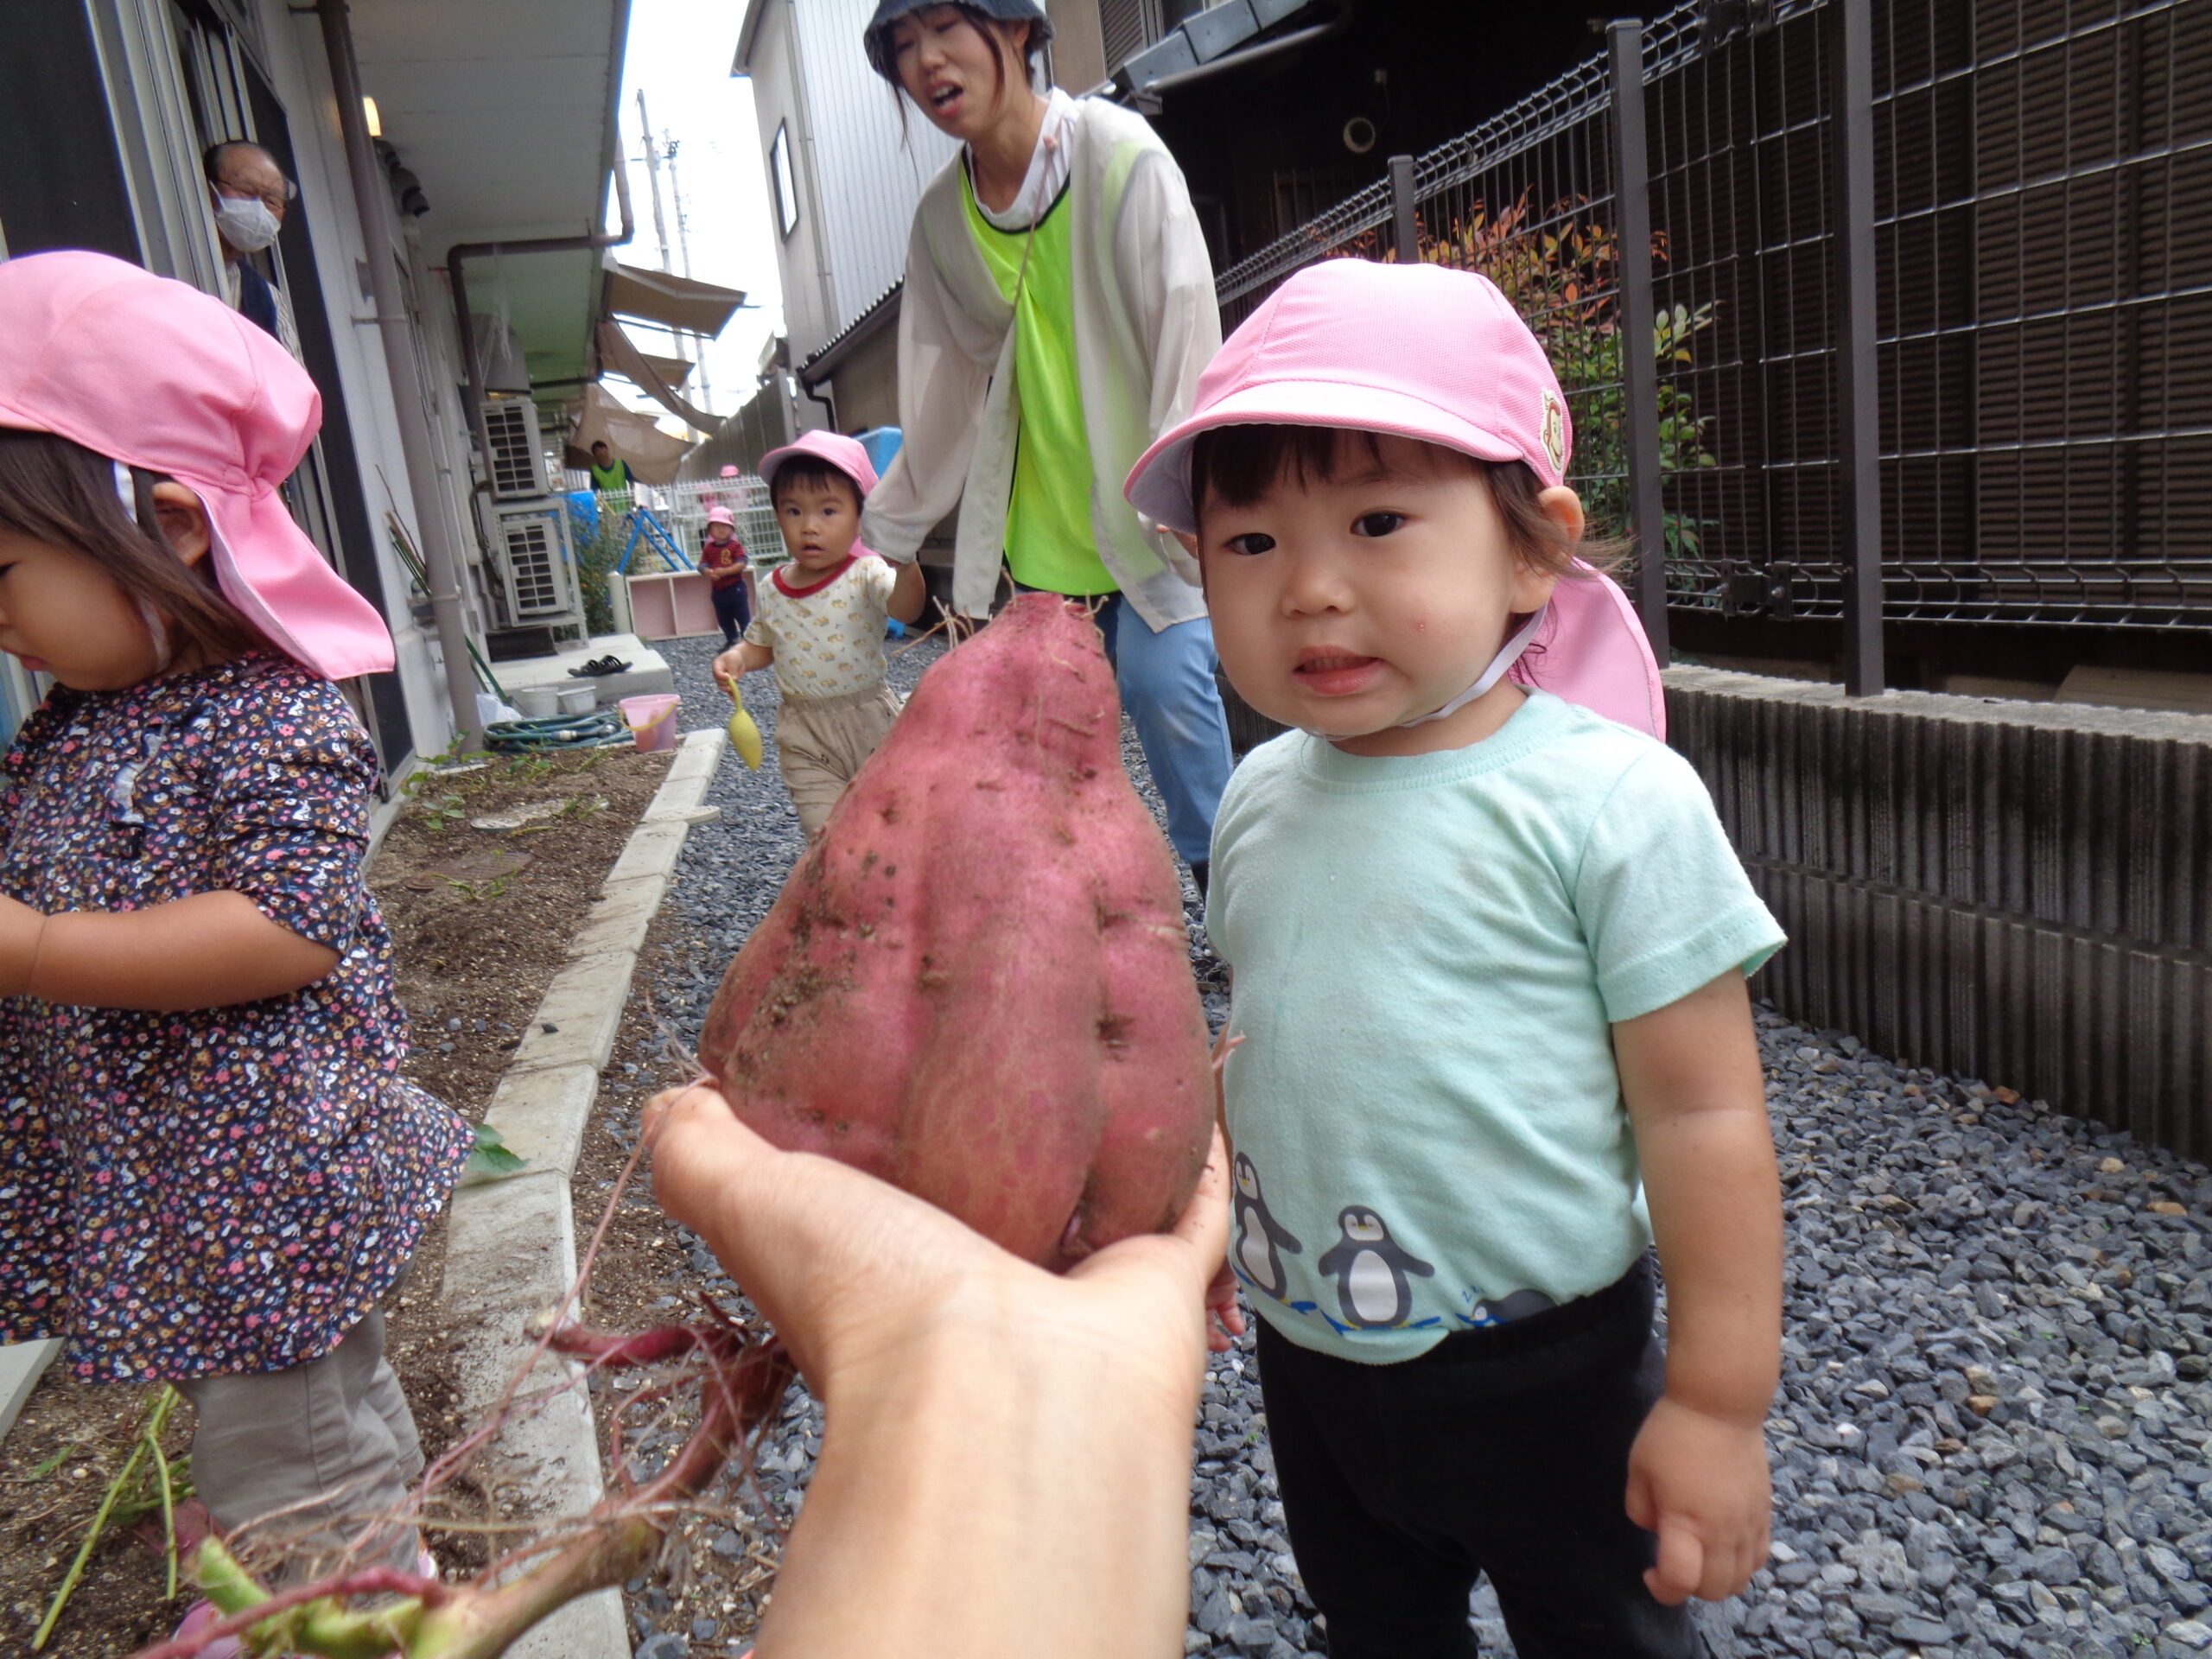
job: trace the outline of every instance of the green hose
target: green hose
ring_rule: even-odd
[[[496,753],[524,753],[540,750],[626,746],[633,741],[628,728],[614,710],[597,710],[580,715],[491,723],[483,734],[486,747]]]

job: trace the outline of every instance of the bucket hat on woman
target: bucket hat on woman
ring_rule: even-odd
[[[185,284],[97,252],[60,251],[26,255],[0,264],[0,425],[54,434],[125,465],[174,480],[198,496],[209,520],[212,562],[221,592],[275,645],[302,664],[334,680],[390,669],[395,661],[390,632],[376,607],[343,580],[293,520],[279,491],[310,445],[320,423],[320,395],[308,374],[273,338],[224,303]]]
[[[1155,442],[1133,467],[1125,489],[1130,504],[1166,528],[1192,533],[1198,524],[1191,488],[1191,447],[1199,432],[1235,424],[1306,425],[1369,431],[1426,442],[1494,462],[1524,461],[1545,487],[1562,484],[1573,435],[1564,399],[1539,341],[1496,286],[1482,276],[1433,265],[1394,265],[1344,257],[1310,266],[1291,277],[1233,334],[1200,377],[1193,411]],[[1516,632],[1475,686],[1419,723],[1450,714],[1508,674],[1624,725],[1664,737],[1662,683],[1639,620],[1618,584],[1578,560],[1576,575],[1559,580],[1546,607]]]
[[[899,82],[894,54],[890,42],[890,25],[907,14],[947,2],[944,0],[880,0],[864,33],[864,43],[870,64],[882,78],[897,86]],[[1040,0],[959,0],[965,9],[999,22],[1030,22],[1039,26],[1031,37],[1033,47],[1044,45],[1052,38],[1052,26]]]

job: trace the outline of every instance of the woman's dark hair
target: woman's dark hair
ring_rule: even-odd
[[[1380,434],[1370,430],[1318,426],[1257,423],[1211,428],[1195,437],[1191,450],[1191,489],[1193,504],[1201,517],[1210,505],[1249,506],[1286,478],[1302,484],[1328,482],[1362,465],[1380,468],[1386,464]],[[1482,478],[1503,524],[1510,545],[1529,567],[1563,577],[1579,576],[1576,560],[1600,572],[1618,563],[1619,550],[1609,543],[1571,540],[1539,502],[1543,486],[1534,471],[1523,461],[1491,462],[1439,444],[1421,443],[1436,469]]]
[[[130,467],[137,521],[134,522],[118,493],[113,461],[55,434],[0,427],[0,529],[77,552],[92,560],[131,598],[145,601],[164,621],[179,656],[193,652],[221,661],[251,650],[270,648],[270,642],[215,585],[209,560],[194,567],[181,561],[160,532],[152,488],[167,476]]]
[[[772,503],[779,505],[789,487],[803,485],[816,488],[839,487],[851,497],[855,511],[862,505],[862,494],[855,480],[842,469],[819,457],[802,454],[789,458],[778,466],[771,490]]]
[[[964,22],[992,47],[995,78],[993,93],[994,102],[1005,92],[1006,54],[1001,48],[997,24],[1017,20],[1027,23],[1028,32],[1020,56],[1024,63],[1039,54],[1052,38],[1052,26],[1046,18],[1002,19],[963,0],[937,0],[940,3],[950,3]],[[898,17],[867,35],[866,49],[871,65],[890,85],[900,114],[902,139],[906,136],[907,99],[897,67],[893,34]],[[900,16],[909,16],[925,8],[918,5]]]

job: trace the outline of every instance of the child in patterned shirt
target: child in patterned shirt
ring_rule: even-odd
[[[772,665],[782,699],[775,733],[782,774],[807,841],[818,837],[842,791],[887,734],[902,705],[886,682],[882,642],[887,619],[911,623],[921,613],[926,594],[918,562],[893,567],[858,541],[861,509],[877,477],[862,445],[850,438],[817,430],[764,456],[761,465],[791,562],[760,587],[758,613],[740,644],[715,658],[715,676],[730,683],[747,672]]]
[[[53,251],[0,267],[0,649],[56,682],[0,766],[0,1344],[58,1337],[79,1380],[173,1383],[196,1408],[194,1484],[219,1530],[273,1518],[302,1573],[351,1561],[435,1574],[413,1529],[395,1522],[423,1461],[409,1408],[384,1352],[379,1308],[453,1188],[473,1140],[465,1121],[397,1075],[408,1049],[388,933],[361,877],[377,756],[334,682],[392,666],[385,624],[293,524],[277,493],[318,425],[317,391],[282,346],[214,298],[100,254]],[[202,1636],[217,1616],[201,1602],[181,1633]]]

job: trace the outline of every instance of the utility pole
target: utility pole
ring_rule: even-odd
[[[645,90],[640,86],[637,94],[652,194],[654,223],[660,268],[664,272],[671,270],[670,249],[659,182],[660,156],[649,120]]]
[[[681,187],[678,156],[679,142],[671,138],[666,145],[671,190],[675,206],[678,251],[683,276],[692,276],[688,248],[688,217]],[[711,383],[707,363],[704,338],[693,332],[693,359],[696,366],[699,381],[697,407],[713,415]]]
[[[671,251],[660,185],[661,147],[652,129],[645,90],[639,87],[637,97],[650,182],[660,269],[664,272],[671,272]],[[711,409],[703,402],[705,382],[702,350],[694,337],[691,361],[700,367],[702,377],[702,410],[711,414]],[[682,356],[682,344],[687,336],[684,331],[671,328],[670,334],[677,346],[677,355]],[[680,191],[677,197],[678,237],[683,238],[682,206]],[[675,143],[668,144],[671,178],[673,183]],[[684,274],[689,276],[688,247],[683,250]]]

